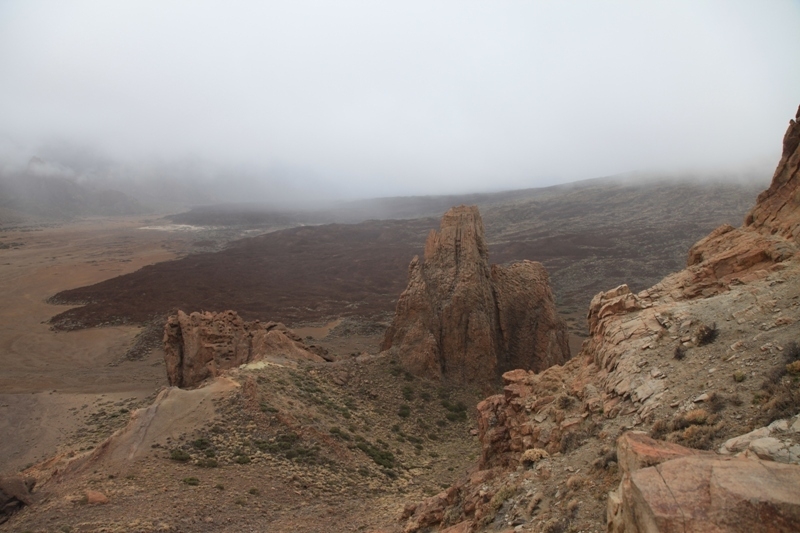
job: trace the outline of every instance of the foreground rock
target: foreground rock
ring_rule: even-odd
[[[440,232],[432,231],[427,239],[423,262],[416,256],[409,266],[409,284],[399,299],[394,320],[386,334],[382,350],[396,349],[404,367],[414,374],[463,383],[495,381],[501,373],[514,368],[541,370],[570,359],[566,324],[557,315],[546,271],[540,263],[525,261],[506,267],[489,264],[483,224],[477,207],[460,206],[451,209],[442,217]]]
[[[196,386],[206,379],[220,375],[224,371],[245,364],[269,358],[290,360],[324,362],[325,351],[304,344],[300,338],[282,324],[273,322],[263,323],[258,321],[246,322],[233,311],[217,313],[185,313],[179,310],[177,314],[168,318],[165,326],[164,339],[165,359],[169,383],[173,386],[184,387]]]
[[[796,488],[800,482],[800,467],[755,459],[727,459],[651,439],[640,433],[626,433],[618,440],[618,454],[623,474],[619,489],[608,496],[608,531],[616,533],[710,531],[743,532],[794,532],[800,522],[800,493]]]

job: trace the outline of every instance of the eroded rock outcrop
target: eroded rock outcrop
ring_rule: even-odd
[[[800,523],[800,493],[796,490],[800,468],[793,463],[797,453],[793,418],[776,421],[765,428],[737,437],[732,432],[741,417],[724,412],[709,415],[714,388],[739,401],[736,383],[763,378],[788,390],[795,385],[769,369],[786,367],[785,346],[796,340],[796,325],[800,320],[800,271],[798,230],[800,219],[800,126],[793,119],[785,136],[783,154],[769,189],[762,194],[740,229],[724,224],[690,249],[686,268],[635,294],[625,285],[598,294],[591,302],[587,317],[591,335],[576,358],[538,373],[520,370],[504,373],[504,391],[478,404],[478,431],[483,453],[476,472],[407,514],[406,532],[464,522],[472,532],[486,528],[477,511],[497,499],[492,494],[506,498],[493,521],[494,528],[527,522],[536,530],[565,530],[582,504],[591,500],[590,491],[578,488],[577,471],[589,469],[598,484],[622,471],[623,483],[608,496],[609,531],[797,531]],[[667,438],[708,449],[721,445],[726,457],[652,439],[641,433],[626,433],[614,451],[612,434],[620,428],[655,428],[658,421]],[[763,419],[776,397],[760,406],[739,407],[753,418]],[[680,426],[691,414],[703,416],[702,426]],[[720,337],[712,351],[703,340],[709,331]],[[551,456],[531,464],[527,456],[543,457],[545,451]],[[546,501],[550,490],[561,505]],[[754,351],[760,354],[754,366],[750,359]],[[526,485],[525,478],[533,473],[535,482]],[[691,364],[681,360],[689,350]],[[477,479],[491,471],[491,479]],[[574,506],[566,499],[575,493]]]
[[[305,345],[300,338],[282,324],[274,322],[246,322],[233,311],[217,313],[185,313],[179,310],[177,315],[170,316],[165,325],[164,340],[165,361],[170,385],[181,387],[196,386],[206,379],[220,375],[225,370],[270,357],[299,361],[325,361],[320,350]]]
[[[409,267],[409,284],[399,299],[394,320],[386,335],[382,350],[396,349],[404,367],[414,374],[465,383],[493,381],[504,371],[516,368],[540,370],[569,359],[569,348],[565,323],[557,315],[546,271],[540,263],[524,261],[507,267],[489,264],[483,224],[477,207],[460,206],[451,209],[443,216],[439,232],[431,231],[425,246],[424,261],[415,256]]]
[[[774,174],[770,187],[759,195],[757,202],[745,219],[745,226],[751,227],[764,233],[777,234],[800,244],[800,196],[798,186],[800,178],[800,106],[795,118],[791,120],[783,140],[782,156]]]
[[[497,458],[511,452],[512,458],[531,443],[553,450],[556,441],[532,436],[551,433],[530,416],[537,411],[530,406],[546,401],[553,386],[549,381],[553,375],[583,403],[586,411],[612,418],[619,415],[622,401],[629,402],[625,408],[643,418],[657,407],[668,383],[656,368],[648,374],[641,371],[645,350],[674,347],[674,339],[679,339],[684,347],[695,346],[699,341],[691,330],[692,301],[723,294],[788,268],[787,272],[794,271],[798,252],[796,236],[797,221],[800,217],[800,128],[792,119],[784,141],[784,152],[769,189],[760,195],[757,203],[740,229],[724,224],[696,243],[690,250],[687,268],[669,276],[654,286],[635,294],[625,285],[600,293],[593,298],[588,311],[589,339],[585,341],[580,355],[570,364],[550,369],[546,376],[512,372],[506,376],[505,395],[488,398],[479,407],[481,419],[494,422],[481,427],[484,446],[484,464],[490,456],[492,465],[506,461]],[[754,305],[741,304],[742,298],[737,295],[720,305],[741,321],[761,308],[773,310],[764,290],[750,290],[747,295],[765,303]],[[776,315],[775,327],[793,323],[792,317]]]

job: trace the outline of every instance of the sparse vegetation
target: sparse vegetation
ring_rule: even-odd
[[[363,440],[357,443],[357,447],[374,461],[375,463],[388,469],[392,469],[395,465],[395,458],[391,451],[386,450],[382,450],[365,440]]]
[[[562,394],[557,398],[556,403],[557,407],[562,410],[567,409],[574,403],[574,399],[570,395]]]
[[[670,422],[663,419],[657,421],[651,426],[650,434],[652,438],[662,439],[666,437],[669,441],[693,448],[706,450],[711,448],[715,439],[722,434],[725,424],[716,413],[722,410],[730,399],[726,398],[719,394],[712,393],[706,401],[711,414],[705,409],[699,408],[686,412],[676,414]]]
[[[410,401],[414,398],[414,393],[413,388],[409,385],[407,385],[403,387],[402,391],[403,397],[405,401]]]
[[[170,454],[170,458],[174,461],[182,462],[186,462],[191,459],[191,455],[184,450],[180,449],[173,449]]]
[[[466,412],[467,408],[463,402],[459,401],[454,404],[447,399],[442,399],[441,404],[448,412],[445,416],[450,422],[467,421],[467,416]]]
[[[686,357],[687,351],[685,347],[681,345],[679,345],[675,347],[673,354],[673,358],[676,360],[680,361],[684,359]]]
[[[787,363],[792,363],[800,360],[800,344],[793,341],[788,343],[784,348],[784,352]]]
[[[708,397],[705,403],[708,407],[711,413],[718,413],[725,409],[728,399],[720,393],[712,392]]]
[[[202,437],[193,441],[192,442],[192,446],[198,449],[202,450],[207,448],[211,446],[210,442],[207,438],[203,437]]]
[[[711,325],[702,325],[698,328],[697,335],[697,345],[702,346],[713,343],[717,339],[718,333],[716,323],[712,323]]]
[[[411,412],[410,407],[408,404],[402,404],[398,410],[398,416],[399,416],[403,418],[407,418],[409,417]]]
[[[196,486],[200,484],[200,482],[198,478],[194,477],[187,477],[182,480],[184,484],[186,484],[192,486]]]

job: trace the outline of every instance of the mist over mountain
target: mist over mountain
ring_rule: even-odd
[[[57,4],[9,1],[0,5],[0,166],[6,172],[23,172],[32,156],[64,167],[102,189],[118,190],[148,204],[192,204],[242,201],[277,204],[383,197],[459,194],[525,189],[631,172],[736,174],[755,164],[770,169],[780,157],[771,140],[781,135],[800,88],[800,70],[786,68],[800,44],[796,27],[800,11],[794,2],[622,2],[604,6],[587,0],[570,6],[553,3],[405,2],[387,5],[351,0],[336,5],[304,0],[296,2],[222,5],[178,2],[158,6],[133,2]]]

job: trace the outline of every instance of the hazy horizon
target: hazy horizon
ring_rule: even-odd
[[[484,192],[532,188],[620,174],[724,175],[734,179],[770,174],[780,156],[780,140],[800,101],[800,70],[792,67],[799,44],[800,3],[787,1],[765,3],[731,2],[440,2],[369,3],[359,1],[270,3],[165,2],[156,4],[83,2],[53,3],[5,1],[0,8],[0,171],[24,169],[32,155],[43,158],[55,174],[110,183],[171,179],[190,181],[251,200],[359,198]]]

